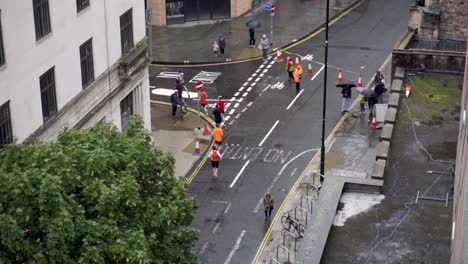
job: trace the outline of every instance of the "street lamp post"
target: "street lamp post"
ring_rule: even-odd
[[[325,171],[325,135],[326,113],[326,105],[327,83],[327,79],[328,57],[328,44],[329,22],[329,0],[326,0],[326,17],[325,26],[326,24],[325,31],[325,55],[324,62],[325,66],[324,71],[324,77],[323,100],[322,123],[321,152],[320,169],[321,179],[325,174],[324,169]]]

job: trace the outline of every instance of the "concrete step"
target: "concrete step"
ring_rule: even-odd
[[[400,93],[402,92],[402,80],[400,79],[394,79],[392,83],[391,90],[391,92]]]
[[[389,108],[398,108],[400,99],[400,93],[391,93],[388,99],[388,104]]]
[[[371,177],[373,178],[371,179],[376,179],[383,180],[385,167],[386,165],[386,160],[385,160],[380,159],[375,162]]]
[[[382,129],[382,131],[380,137],[380,141],[391,141],[392,136],[393,132],[393,127],[395,127],[391,124],[385,124]]]
[[[376,147],[376,161],[380,159],[387,160],[389,152],[390,142],[386,141],[382,141],[378,143]]]
[[[403,67],[396,67],[396,68],[394,76],[395,79],[403,79],[404,77],[405,72]]]
[[[396,119],[397,109],[395,108],[388,108],[385,115],[384,124],[395,124]]]
[[[349,192],[370,193],[379,193],[379,194],[383,193],[383,187],[384,181],[381,179],[374,179],[364,178],[366,179],[358,178],[347,178],[346,181],[343,192]]]

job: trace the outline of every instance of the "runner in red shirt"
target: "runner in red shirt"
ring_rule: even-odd
[[[225,107],[225,103],[223,99],[222,100],[222,96],[219,96],[218,98],[217,105],[221,112],[224,119]]]
[[[219,163],[222,158],[222,157],[221,153],[217,150],[216,146],[213,146],[212,150],[209,155],[209,156],[211,160],[213,171],[213,175],[215,178],[219,175],[218,174]]]

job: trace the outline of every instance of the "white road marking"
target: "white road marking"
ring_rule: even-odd
[[[247,107],[243,109],[242,112],[245,112],[248,108]]]
[[[239,248],[241,242],[246,232],[247,231],[243,230],[242,231],[238,238],[237,239],[233,249],[232,249],[224,263],[225,264],[229,264],[234,254]]]
[[[237,92],[233,95],[236,97],[241,93]]]
[[[254,77],[258,74],[256,73],[254,73],[250,76]]]
[[[242,90],[246,87],[243,86],[239,88],[239,91],[244,91]]]
[[[263,74],[264,73],[268,72],[268,69],[263,70]]]
[[[225,106],[226,109],[230,107],[231,103],[227,103]]]
[[[250,92],[252,89],[252,87],[249,87],[247,90],[247,92]]]
[[[225,116],[224,120],[227,121],[230,119],[230,116]]]
[[[242,96],[242,97],[246,97],[248,94],[248,92],[245,92]]]
[[[226,201],[214,200],[210,201],[214,203],[219,203],[228,204],[228,202]]]
[[[233,181],[230,186],[230,188],[232,188],[239,178],[242,173],[250,162],[250,160],[248,160],[243,166]]]
[[[258,67],[261,69],[265,67],[266,66],[263,64]]]
[[[179,73],[177,72],[170,72],[165,71],[161,72],[155,77],[160,78],[164,78],[177,79],[179,75]]]
[[[213,229],[212,232],[214,234],[216,232],[220,225],[220,223],[217,223]]]
[[[237,101],[240,102],[241,102],[245,99],[243,98],[241,98]]]
[[[267,66],[267,69],[269,69],[273,66],[271,64]]]
[[[237,108],[240,104],[241,103],[236,103],[234,106],[234,108]]]
[[[229,115],[232,115],[235,111],[235,109],[232,109],[229,113]]]
[[[256,85],[256,82],[252,82],[250,86],[252,87]]]
[[[250,107],[253,103],[254,102],[250,102],[247,106],[248,107]]]
[[[264,75],[264,73],[263,73],[259,75],[259,77],[263,77]]]
[[[336,137],[334,137],[332,142],[327,146],[326,153],[330,151],[331,147],[332,147],[336,140]]]
[[[259,82],[260,78],[258,78],[254,81],[256,82]]]
[[[312,80],[314,80],[321,72],[325,67],[325,65],[323,65],[316,73],[311,79]]]
[[[250,81],[254,78],[251,77],[246,81]]]
[[[296,96],[291,103],[290,103],[286,109],[289,110],[294,103],[302,93],[304,90],[303,88]]]
[[[296,159],[300,157],[302,155],[309,152],[321,150],[317,148],[318,149],[310,149],[302,152],[297,155],[290,160],[284,165],[283,166],[279,172],[278,174],[282,174],[286,167],[292,162]]]
[[[199,81],[201,81],[206,84],[211,84],[223,73],[219,72],[210,72],[202,71],[191,79],[189,82],[190,83],[196,83]]]
[[[272,65],[277,61],[274,60],[273,59],[270,63],[270,65]]]
[[[246,82],[242,85],[245,86],[249,85],[248,84],[248,82]]]
[[[203,254],[206,249],[208,245],[208,242],[205,242],[200,252],[200,254]]]
[[[235,118],[238,119],[241,115],[242,114],[237,114]]]
[[[254,72],[258,73],[260,70],[261,69],[258,69]]]
[[[279,122],[279,120],[277,120],[273,126],[266,135],[263,139],[258,146],[261,147],[268,137],[272,132],[278,124]]]
[[[174,89],[160,88],[156,88],[152,90],[151,93],[155,95],[170,96],[177,90]],[[182,92],[182,97],[185,98],[192,98],[190,99],[198,98],[198,93],[194,92],[190,92],[188,93],[185,91]]]
[[[295,172],[296,172],[297,168],[294,168],[294,169],[291,174],[291,177],[294,176]]]
[[[227,214],[230,208],[231,208],[231,204],[230,202],[224,211],[224,214]]]

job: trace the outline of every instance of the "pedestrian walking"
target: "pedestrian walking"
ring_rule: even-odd
[[[206,115],[208,115],[207,108],[206,110],[207,100],[207,96],[206,92],[202,89],[200,92],[200,104]]]
[[[289,79],[288,80],[288,81],[292,81],[294,77],[293,78],[293,73],[295,68],[294,66],[293,59],[291,58],[288,59],[286,70],[287,69]]]
[[[349,107],[351,99],[351,87],[349,86],[344,86],[342,89],[341,93],[342,95],[342,99],[341,110],[343,115],[348,112]]]
[[[363,116],[365,112],[365,104],[366,98],[365,96],[361,94],[360,96],[359,94],[359,98],[360,108],[361,116]]]
[[[294,80],[296,87],[296,93],[299,93],[300,89],[300,85],[302,77],[303,72],[301,64],[297,63],[295,66],[295,68],[293,74]]]
[[[226,45],[226,42],[224,37],[223,34],[220,34],[218,41],[219,48],[220,52],[220,55],[223,56],[224,54],[225,49]]]
[[[262,52],[263,60],[266,61],[267,59],[268,50],[269,46],[269,42],[265,34],[263,34],[261,39],[260,42],[259,47],[261,48]]]
[[[219,46],[218,41],[214,41],[212,45],[213,49],[213,53],[215,57],[218,57]]]
[[[222,159],[222,156],[220,152],[216,147],[217,146],[213,146],[213,147],[210,153],[209,152],[209,157],[211,160],[212,168],[213,172],[213,176],[214,178],[218,177],[218,172],[220,160]]]
[[[180,103],[180,99],[178,95],[178,92],[176,91],[171,95],[172,111],[172,115],[175,116],[177,109],[177,108]]]
[[[375,93],[373,93],[367,98],[369,111],[368,119],[368,123],[372,122],[372,120],[374,113],[375,104],[377,103],[377,99]]]
[[[177,76],[176,80],[179,80],[180,84],[185,85],[184,78],[184,74],[180,69],[178,72],[178,76]]]
[[[215,129],[213,129],[212,134],[214,140],[216,145],[217,145],[217,149],[219,150],[221,149],[224,133],[223,129],[217,124]]]
[[[176,79],[176,89],[178,93],[178,95],[180,98],[181,99],[183,98],[182,95],[184,87],[183,83],[182,85],[180,81],[181,80]]]
[[[219,109],[222,115],[222,116],[224,120],[225,106],[225,102],[222,98],[222,96],[218,96],[218,102],[217,100],[216,105]]]
[[[255,41],[256,43],[255,36],[255,29],[253,28],[249,28],[249,37],[250,35],[249,46],[251,47],[255,47]]]
[[[266,193],[263,199],[264,210],[265,214],[265,221],[271,218],[271,213],[274,207],[274,200],[271,194],[270,193]]]
[[[385,91],[385,83],[384,78],[381,72],[380,71],[376,71],[376,74],[374,78],[374,83],[375,87],[374,90],[377,103],[382,104],[383,102],[383,94]]]
[[[222,114],[221,110],[220,110],[218,105],[216,103],[215,108],[213,111],[213,113],[215,120],[215,122],[217,126],[220,126],[222,121]]]

